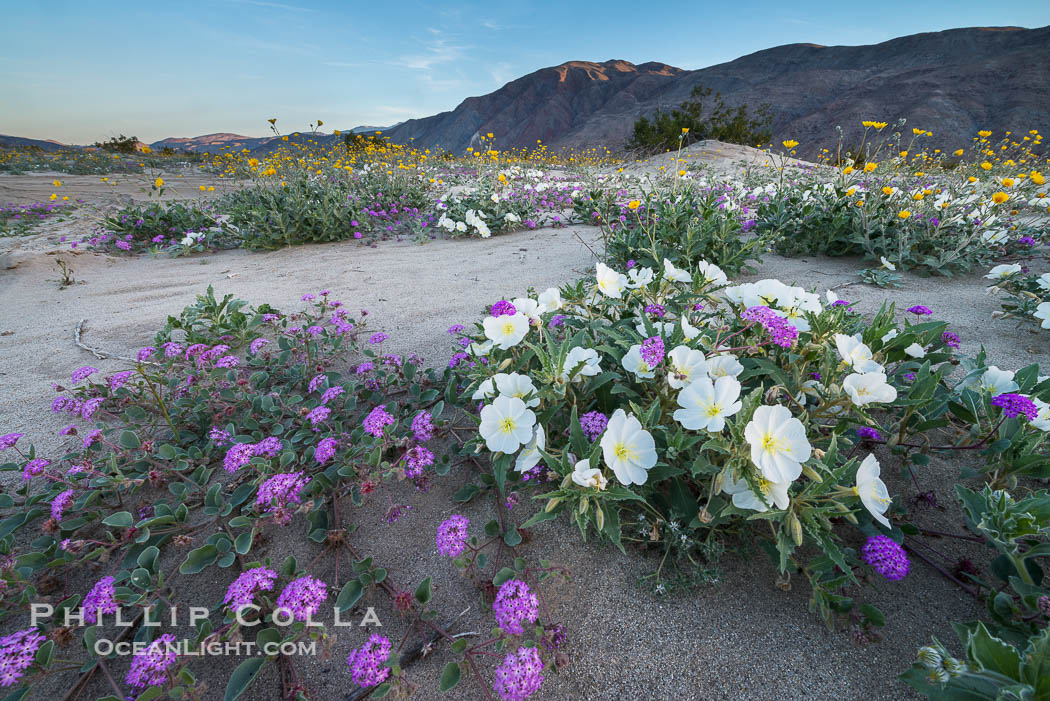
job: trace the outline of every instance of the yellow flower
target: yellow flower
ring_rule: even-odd
[[[924,197],[923,193],[919,192],[920,193],[915,193],[912,198],[916,201],[921,201]]]
[[[1037,172],[1031,172],[1030,180],[1037,185],[1042,185],[1046,182],[1045,178],[1041,173]]]
[[[886,122],[875,122],[873,125],[876,130],[880,130],[886,127],[889,124]]]
[[[789,149],[793,149],[798,146],[799,142],[792,140],[786,140],[782,142],[782,143],[785,148]]]
[[[277,118],[275,118],[268,119],[268,121],[271,125],[274,125],[277,120],[275,119]]]
[[[334,135],[339,136],[341,135],[341,131],[339,130],[334,130],[333,133]]]
[[[850,187],[846,192],[847,196],[851,196],[855,193],[856,189],[855,187]]]
[[[52,193],[49,198],[53,201],[57,199],[57,197],[58,197],[56,193]]]
[[[911,214],[912,213],[908,210],[901,210],[903,211],[899,212],[898,217],[903,220],[910,218]]]
[[[869,128],[873,126],[875,122],[871,121],[862,121],[862,126],[866,127],[864,128]]]
[[[876,169],[878,164],[875,162],[870,162],[864,165],[864,171],[867,173],[871,173]]]
[[[913,128],[913,134],[919,136],[917,135],[922,135],[926,133],[926,131],[921,129],[915,128]]]
[[[629,209],[633,211],[638,209],[641,204],[641,202],[637,200],[632,200],[627,205]]]
[[[317,126],[319,127],[324,125],[322,124],[324,124],[322,120],[318,119],[317,122]]]
[[[489,132],[488,134],[487,132],[487,138],[491,139],[495,137],[494,136],[493,133]]]
[[[964,152],[964,150],[963,149],[959,149],[955,151],[953,155],[957,157],[962,156]]]
[[[55,188],[59,187],[62,185],[61,181],[60,181],[56,179],[52,183]]]
[[[847,167],[843,169],[843,173],[847,175],[852,174],[850,173],[854,172],[854,168],[851,166],[847,166]]]
[[[1009,200],[1010,196],[1006,193],[1001,191],[993,194],[992,199],[994,203],[999,204],[1003,203]]]
[[[908,154],[908,151],[906,150],[902,151],[899,154],[902,159],[907,158]]]
[[[972,183],[977,182],[977,178],[974,176],[969,176],[967,179],[969,183]]]
[[[1004,187],[1012,187],[1015,183],[1014,179],[1008,178],[1003,178],[1001,182]]]
[[[200,184],[199,189],[202,192],[206,191],[206,186]]]
[[[991,131],[983,130],[982,130],[978,132],[979,137],[985,138],[989,137],[992,133]]]
[[[683,134],[688,134],[689,130],[689,128],[687,127],[682,127],[681,132]]]
[[[856,206],[860,207],[864,206],[865,203],[864,200],[859,200],[856,202]]]
[[[162,188],[164,184],[164,180],[163,179],[158,177],[155,181],[154,185],[156,189]]]
[[[63,196],[63,201],[68,201],[69,197],[67,196]]]
[[[985,161],[980,164],[980,167],[984,170],[991,170],[993,166],[990,162]]]
[[[286,135],[281,137],[282,141],[288,141],[289,139],[290,138]]]
[[[889,186],[884,186],[882,189],[883,194],[887,196],[889,196],[893,194],[895,189]]]

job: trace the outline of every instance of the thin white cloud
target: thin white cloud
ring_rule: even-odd
[[[249,5],[273,9],[277,9],[294,12],[303,12],[312,13],[317,11],[311,8],[274,2],[270,2],[266,0],[225,0],[228,2],[236,4]]]

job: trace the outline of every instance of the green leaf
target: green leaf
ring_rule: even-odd
[[[339,611],[345,611],[353,607],[362,596],[364,592],[364,588],[358,578],[347,582],[342,588],[335,602],[335,608]]]
[[[136,433],[130,430],[123,430],[119,438],[119,442],[121,446],[129,450],[138,450],[141,446],[141,442]]]
[[[497,572],[494,576],[492,582],[494,586],[499,587],[515,577],[515,573],[511,568],[505,567]]]
[[[132,514],[126,511],[122,511],[110,515],[102,521],[102,524],[116,528],[129,528],[133,526],[134,522]]]
[[[446,692],[452,689],[459,683],[461,676],[461,670],[458,662],[450,662],[444,668],[441,675],[439,687],[441,692]]]
[[[503,539],[507,546],[515,547],[522,542],[522,538],[516,526],[512,524],[508,530],[504,534]]]
[[[979,668],[996,672],[1016,681],[1021,681],[1021,656],[1015,648],[990,634],[983,622],[979,622],[976,627],[970,634],[967,644],[967,654]]]
[[[224,701],[233,701],[241,696],[254,680],[268,661],[266,657],[261,656],[251,658],[241,663],[234,671],[230,678],[225,690]]]
[[[430,601],[432,594],[432,577],[427,577],[420,583],[415,592],[415,597],[418,602],[424,605]]]
[[[206,544],[191,551],[179,568],[180,573],[185,574],[197,574],[218,560],[219,552],[215,545],[210,544]]]

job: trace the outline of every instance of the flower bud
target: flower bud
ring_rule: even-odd
[[[545,507],[545,512],[548,513],[552,511],[560,502],[562,498],[553,498],[548,501]]]
[[[821,477],[811,466],[807,465],[803,465],[802,468],[803,473],[810,479],[818,483],[822,483],[823,481]]]
[[[790,511],[788,515],[788,525],[790,529],[792,538],[796,545],[797,546],[801,546],[803,541],[803,533],[801,524],[794,511]]]
[[[950,680],[950,674],[941,667],[939,667],[934,669],[930,670],[928,677],[928,681],[933,684],[943,684]]]
[[[930,646],[926,646],[919,649],[918,654],[918,659],[919,663],[928,669],[934,669],[941,666],[943,658],[938,650]]]
[[[943,660],[943,668],[950,676],[954,677],[959,675],[966,671],[967,667],[965,663],[953,657],[949,657]]]
[[[596,511],[596,525],[599,530],[603,530],[605,518],[604,517],[604,510],[597,506]]]

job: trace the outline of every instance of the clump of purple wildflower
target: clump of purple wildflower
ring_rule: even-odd
[[[953,348],[959,348],[961,340],[959,336],[952,332],[944,331],[941,338],[943,343],[947,346]]]
[[[313,377],[308,384],[308,391],[311,392],[317,391],[321,385],[327,381],[327,376],[324,374],[318,374]]]
[[[36,653],[46,638],[35,628],[28,628],[0,638],[0,686],[5,687],[13,686],[24,673],[34,662]]]
[[[265,345],[269,344],[269,340],[264,338],[256,338],[249,344],[249,349],[252,354],[257,354]]]
[[[1038,409],[1032,399],[1024,395],[1013,393],[1003,393],[996,396],[991,400],[991,404],[999,407],[1003,410],[1003,414],[1010,418],[1016,418],[1021,416],[1030,421],[1038,418]]]
[[[275,520],[278,524],[285,525],[290,522],[296,506],[301,503],[301,491],[310,482],[310,478],[302,472],[276,474],[262,483],[258,490],[255,506],[273,515]]]
[[[520,647],[517,652],[508,654],[503,662],[495,671],[494,689],[503,701],[522,701],[538,691],[544,680],[542,673],[544,666],[537,649],[533,647]]]
[[[332,437],[327,437],[320,441],[315,448],[314,457],[318,463],[323,464],[329,461],[335,454],[338,444],[338,440]]]
[[[384,517],[387,523],[390,524],[397,522],[406,515],[408,511],[412,510],[411,505],[405,504],[399,504],[393,503],[388,509]]]
[[[331,412],[331,409],[323,405],[319,405],[308,413],[306,417],[313,426],[317,426],[318,424],[323,422],[327,419]]]
[[[380,344],[389,339],[389,337],[386,333],[378,332],[369,337],[369,343],[375,345]]]
[[[46,468],[50,465],[50,460],[43,458],[35,458],[27,463],[23,470],[23,480],[27,481],[43,473]]]
[[[641,345],[640,354],[642,358],[650,368],[655,368],[662,362],[665,354],[665,347],[663,339],[659,336],[655,336],[645,339]]]
[[[915,305],[915,306],[908,308],[907,312],[915,314],[917,316],[924,316],[933,314],[932,310],[927,307],[923,305]]]
[[[346,661],[351,671],[352,679],[359,687],[367,688],[379,685],[389,677],[391,669],[385,665],[392,649],[392,643],[384,636],[373,634],[365,644],[351,652]]]
[[[277,572],[264,567],[256,567],[242,573],[229,586],[223,601],[235,612],[246,606],[252,604],[255,593],[259,591],[272,591],[277,578]]]
[[[658,318],[663,318],[666,313],[666,308],[662,305],[654,303],[645,307],[645,312]]]
[[[215,447],[221,447],[230,441],[231,435],[229,432],[214,425],[209,432],[209,438]]]
[[[564,322],[567,317],[565,315],[557,314],[552,317],[548,323],[548,329],[554,329],[559,328],[564,325]]]
[[[327,597],[326,584],[322,581],[306,575],[289,583],[280,594],[276,602],[277,609],[283,609],[291,613],[295,620],[304,621],[316,612]]]
[[[597,411],[592,411],[586,413],[580,417],[581,428],[589,440],[593,442],[604,433],[608,424],[608,417],[602,413]]]
[[[436,541],[439,554],[449,557],[458,557],[465,549],[468,536],[467,529],[470,521],[464,516],[456,514],[442,522],[438,527]]]
[[[880,534],[869,538],[862,550],[863,559],[885,578],[892,581],[897,581],[904,578],[908,574],[910,563],[906,553],[900,544],[888,537]]]
[[[382,437],[384,430],[386,426],[394,423],[394,417],[385,410],[385,404],[374,408],[363,421],[363,425],[366,432],[375,437]]]
[[[92,625],[97,623],[101,614],[111,614],[117,611],[118,605],[115,599],[114,577],[107,576],[100,579],[96,583],[85,597],[82,603],[85,621]]]
[[[456,335],[462,333],[466,328],[461,324],[455,324],[448,328],[447,332],[452,335]]]
[[[506,300],[499,300],[490,307],[490,315],[493,317],[497,317],[505,315],[513,315],[517,313],[516,307],[510,302]]]
[[[235,472],[249,463],[254,454],[255,445],[251,443],[240,443],[234,445],[229,448],[224,458],[223,464],[224,468],[227,472]]]
[[[281,452],[283,445],[278,437],[270,436],[255,444],[253,451],[254,455],[270,457],[276,457]]]
[[[175,638],[173,634],[163,634],[151,643],[149,647],[135,654],[125,680],[128,685],[137,689],[142,689],[150,686],[164,684],[168,679],[168,670],[175,664],[177,656],[175,645]]]
[[[881,435],[876,429],[864,426],[856,428],[856,433],[861,440],[867,440],[876,441],[881,440]]]
[[[330,401],[343,394],[346,390],[341,386],[337,385],[329,388],[322,394],[321,401],[322,404],[326,404]]]
[[[411,426],[415,439],[420,442],[425,442],[430,440],[433,435],[434,428],[430,412],[422,411],[415,416],[412,421]]]
[[[434,464],[434,454],[426,448],[420,445],[416,445],[405,453],[404,458],[406,466],[405,471],[406,478],[417,479],[422,477],[426,467]]]
[[[774,344],[784,348],[790,348],[798,337],[798,330],[770,308],[763,306],[755,306],[747,309],[740,315],[743,320],[760,324],[770,335],[771,339]]]
[[[24,433],[11,433],[0,436],[0,453],[7,449],[14,446],[20,438],[24,436]]]
[[[74,371],[71,376],[71,380],[73,385],[80,383],[92,374],[99,372],[98,369],[91,366],[83,366]]]
[[[51,503],[51,518],[57,521],[61,521],[64,512],[73,501],[74,491],[70,489],[62,492],[55,497]]]
[[[493,604],[494,613],[497,623],[502,630],[509,634],[520,635],[524,633],[523,622],[535,623],[538,617],[539,609],[539,602],[537,597],[525,582],[515,579],[510,579],[502,585]]]

